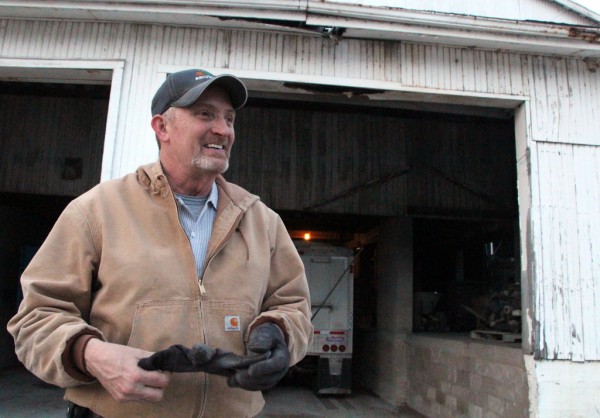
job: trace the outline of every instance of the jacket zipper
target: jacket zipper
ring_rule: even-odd
[[[210,261],[220,252],[236,230],[236,228],[231,228],[227,235],[222,240],[217,248],[211,256],[205,262],[203,267],[202,276],[199,276],[198,279],[199,287],[201,295],[204,296],[207,294],[206,290],[203,284],[204,275]],[[245,213],[241,211],[235,219],[234,224],[237,225],[242,216]]]
[[[201,296],[203,296],[207,294],[205,287],[203,285],[201,276],[197,276],[197,279]],[[191,247],[191,243],[189,243],[189,239],[188,238],[188,243],[190,250],[191,255],[192,253],[192,259],[194,259],[194,266],[197,268]],[[177,216],[179,220],[177,201],[174,194],[172,194],[174,203],[175,203],[177,211]],[[184,229],[179,221],[178,222],[179,226],[182,232],[187,236],[187,235]]]
[[[198,277],[198,281],[200,292],[201,295],[204,296],[207,294],[206,290],[202,282],[202,277]]]

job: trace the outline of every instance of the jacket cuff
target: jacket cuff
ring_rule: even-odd
[[[90,374],[87,370],[84,357],[85,349],[89,341],[94,338],[102,339],[100,334],[88,329],[85,329],[72,337],[67,341],[65,349],[61,356],[62,362],[66,372],[75,379],[85,382],[90,382],[95,380],[95,377]]]
[[[283,333],[285,340],[286,345],[290,344],[289,343],[289,336],[287,331],[283,320],[279,318],[275,318],[267,316],[263,316],[256,319],[251,328],[250,332],[257,327],[265,323],[273,323],[277,325]]]

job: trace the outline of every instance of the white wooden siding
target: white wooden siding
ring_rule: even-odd
[[[600,286],[597,281],[600,276],[600,172],[600,147],[588,146],[574,146],[566,144],[536,143],[533,162],[538,174],[533,185],[537,192],[532,207],[533,223],[536,253],[534,292],[536,301],[538,328],[540,334],[539,349],[545,359],[571,359],[580,361],[600,358],[600,323],[597,319],[600,308]]]
[[[533,129],[532,135],[534,140],[539,141],[596,145],[600,145],[600,78],[599,73],[588,70],[586,64],[582,61],[537,57],[531,57],[528,62],[527,72],[530,76],[527,78],[529,89],[527,95],[531,96],[534,103],[532,107],[531,121]]]
[[[437,45],[401,44],[402,85],[416,87],[424,87],[443,90],[450,90],[515,95],[525,95],[523,84],[522,64],[525,56],[503,52],[495,52],[470,49],[459,49]]]
[[[512,95],[530,98],[527,116],[531,162],[530,182],[532,206],[520,210],[530,210],[530,234],[526,242],[527,257],[534,285],[534,349],[546,358],[600,360],[600,334],[598,327],[600,288],[593,282],[600,277],[600,197],[598,171],[600,160],[600,72],[593,72],[580,60],[539,57],[509,53],[379,41],[334,40],[285,34],[127,24],[0,20],[0,56],[4,58],[95,60],[124,60],[124,67],[113,155],[104,155],[113,161],[109,177],[117,177],[134,169],[137,165],[157,158],[157,148],[149,123],[151,98],[160,81],[161,67],[205,67],[221,69],[304,75],[308,76],[353,78],[358,81],[391,83],[399,89],[437,93]]]
[[[458,14],[474,16],[516,20],[524,20],[563,23],[586,25],[590,24],[590,20],[582,16],[576,15],[557,4],[544,0],[423,0],[361,0],[357,1],[339,0],[324,0],[325,3],[359,4],[363,6],[380,7],[389,7],[440,13]]]

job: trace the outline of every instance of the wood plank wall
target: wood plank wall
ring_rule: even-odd
[[[64,97],[38,96],[33,93],[26,95],[0,95],[0,138],[2,138],[0,157],[0,191],[5,192],[68,196],[76,196],[84,192],[99,182],[108,103],[106,99],[79,97]],[[62,178],[67,159],[81,159],[81,176],[77,178]],[[66,175],[70,177],[72,171]]]
[[[516,178],[513,124],[509,120],[462,117],[449,117],[441,115],[348,107],[335,109],[330,106],[317,106],[313,109],[302,109],[298,103],[251,105],[239,111],[236,123],[236,138],[230,170],[225,177],[245,186],[272,207],[281,210],[312,211],[326,213],[345,213],[384,216],[405,215],[409,209],[427,213],[494,212],[516,217]]]

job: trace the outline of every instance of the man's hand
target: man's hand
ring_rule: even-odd
[[[251,391],[266,390],[272,388],[286,373],[289,367],[290,358],[290,354],[285,341],[283,333],[277,324],[271,323],[265,323],[252,330],[247,347],[249,351],[260,354],[269,352],[272,354],[266,359],[258,362],[252,365],[247,369],[237,370],[235,374],[228,379],[228,385],[232,387],[239,387]]]
[[[204,372],[228,377],[234,374],[235,370],[249,367],[250,365],[267,358],[271,353],[265,353],[260,355],[240,356],[233,353],[213,348],[201,343],[197,343],[192,348],[188,348],[182,345],[173,345],[166,349],[159,351],[148,357],[141,359],[138,364],[142,368],[146,370],[159,370],[175,372]]]
[[[86,368],[89,373],[94,376],[116,401],[144,401],[157,402],[162,400],[165,389],[169,383],[170,379],[169,375],[156,371],[146,371],[137,366],[139,360],[152,354],[151,352],[131,347],[105,342],[95,338],[88,342],[84,353]]]

